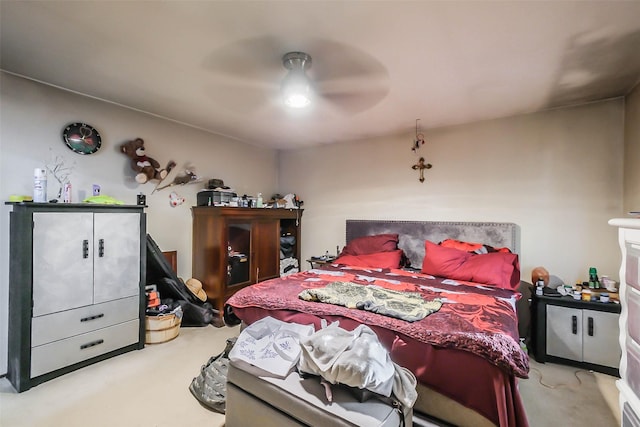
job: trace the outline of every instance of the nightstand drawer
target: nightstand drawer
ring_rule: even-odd
[[[139,318],[140,300],[138,296],[126,298],[51,314],[32,318],[32,339],[31,346],[36,347],[51,342],[63,339]]]
[[[88,333],[79,335],[33,348],[31,355],[31,378],[83,361],[138,342],[139,338],[139,319],[131,321]]]

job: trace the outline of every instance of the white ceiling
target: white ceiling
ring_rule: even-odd
[[[627,95],[640,79],[640,1],[510,1],[410,1],[16,1],[0,0],[0,66],[3,70],[164,117],[254,144],[283,149],[400,133],[412,134],[417,118],[422,129],[478,121]],[[321,93],[311,109],[295,113],[283,108],[278,97],[279,85],[286,72],[280,58],[289,51],[305,51],[314,61],[308,73]]]

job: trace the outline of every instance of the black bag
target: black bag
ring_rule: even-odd
[[[192,293],[181,279],[176,274],[171,267],[154,240],[147,233],[147,258],[146,283],[156,285],[160,294],[161,298],[171,298],[178,301],[182,307],[183,313],[182,326],[205,326],[212,324],[219,326],[223,326],[217,310],[208,302],[203,302]]]
[[[294,256],[294,252],[296,240],[295,236],[291,235],[280,236],[281,259],[292,257]]]
[[[182,308],[183,314],[181,326],[191,326],[196,327],[219,323],[219,318],[216,314],[217,312],[209,302],[203,302],[195,297],[196,302],[189,301],[184,298],[184,289],[190,293],[182,281],[177,282],[169,278],[161,278],[156,284],[161,297],[166,295],[172,298],[176,298]]]

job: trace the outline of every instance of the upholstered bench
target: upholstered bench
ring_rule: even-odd
[[[225,427],[277,427],[300,426],[398,427],[403,425],[403,415],[390,404],[374,398],[361,402],[346,389],[339,386],[332,386],[333,403],[328,403],[325,394],[325,390],[317,378],[303,378],[295,371],[283,379],[257,376],[236,367],[231,363],[228,370],[227,385],[226,418]],[[412,426],[412,410],[408,408],[405,412],[405,426]]]

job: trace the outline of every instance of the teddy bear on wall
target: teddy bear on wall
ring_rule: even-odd
[[[169,173],[176,164],[174,161],[169,161],[167,165],[164,169],[161,168],[159,162],[150,157],[146,156],[146,151],[144,145],[144,141],[140,138],[135,139],[121,144],[121,151],[131,159],[131,166],[134,171],[137,172],[135,179],[138,183],[143,184],[151,180],[155,180],[162,181]]]

